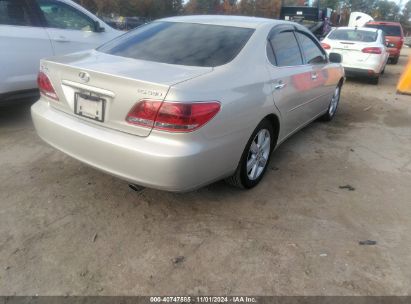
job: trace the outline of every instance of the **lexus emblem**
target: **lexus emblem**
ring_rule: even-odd
[[[83,72],[83,71],[79,73],[79,77],[82,82],[86,83],[90,81],[90,76],[87,72]]]

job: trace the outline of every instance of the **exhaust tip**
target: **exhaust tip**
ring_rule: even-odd
[[[145,187],[134,184],[129,184],[129,188],[133,190],[134,191],[139,192],[144,190],[145,188]]]

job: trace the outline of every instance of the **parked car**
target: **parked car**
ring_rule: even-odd
[[[331,120],[336,113],[344,78],[340,54],[331,54],[329,59],[316,38],[304,27],[291,22],[251,17],[217,16],[188,16],[162,19],[137,28],[97,49],[42,61],[38,79],[42,95],[40,100],[32,106],[32,117],[38,133],[46,142],[73,157],[101,170],[138,185],[172,191],[186,191],[198,188],[226,177],[230,183],[243,188],[251,188],[259,183],[267,169],[273,149],[298,130],[317,118]]]
[[[384,34],[381,30],[373,28],[341,27],[331,32],[321,43],[323,47],[328,53],[333,52],[338,53],[342,55],[342,64],[345,70],[346,76],[356,76],[369,78],[373,83],[377,84],[380,76],[384,71],[389,55],[386,46],[385,38]]]
[[[0,0],[0,48],[1,52],[0,63],[0,100],[14,99],[38,93],[36,79],[41,58],[95,48],[123,33],[113,29],[95,16],[80,6],[70,0],[35,0],[31,1],[17,0]]]
[[[400,54],[404,41],[404,36],[402,27],[400,23],[396,22],[373,21],[366,24],[365,27],[381,29],[384,32],[388,48],[389,56],[391,63],[397,64],[399,59]]]

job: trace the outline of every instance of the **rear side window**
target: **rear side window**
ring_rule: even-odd
[[[213,67],[225,64],[229,62],[235,58],[247,42],[253,33],[255,29],[236,27],[200,24],[173,22],[153,22],[128,33],[104,45],[97,50],[114,55],[131,58],[164,63],[190,66]]]
[[[94,24],[93,20],[81,12],[70,6],[61,2],[44,0],[36,0],[43,14],[46,21],[48,27],[54,28],[74,30],[90,31],[94,31]]]
[[[300,65],[303,63],[301,53],[296,39],[292,31],[283,32],[276,34],[270,40],[274,53],[277,64],[277,66],[289,66]]]
[[[401,37],[402,35],[400,26],[391,25],[373,24],[366,24],[366,27],[373,28],[381,29],[385,34],[387,36],[394,36]]]
[[[0,0],[0,24],[6,25],[23,26],[32,26],[29,14],[29,10],[24,0]]]
[[[322,51],[318,45],[314,42],[312,38],[303,33],[297,32],[296,34],[300,42],[302,50],[303,50],[307,64],[321,64],[327,62],[325,54]]]
[[[377,32],[366,31],[362,30],[353,30],[343,29],[339,30],[337,29],[330,33],[330,34],[327,39],[336,40],[352,41],[361,42],[374,42],[377,40],[378,34]]]

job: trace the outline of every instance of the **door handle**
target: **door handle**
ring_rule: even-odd
[[[286,84],[282,82],[284,81],[278,81],[276,85],[274,87],[275,90],[279,90],[284,88],[286,85]]]
[[[57,42],[58,42],[66,43],[64,42],[69,42],[71,41],[66,38],[67,37],[62,36],[60,36],[53,39],[53,40]]]
[[[316,80],[318,77],[317,73],[315,72],[314,71],[311,75],[312,80]]]

